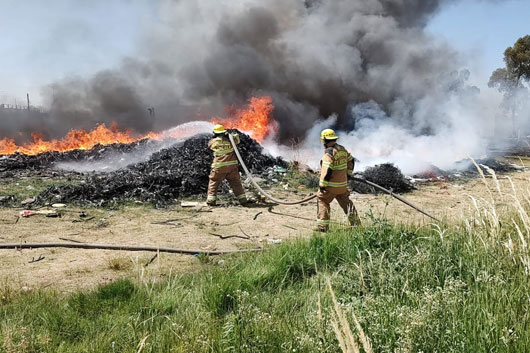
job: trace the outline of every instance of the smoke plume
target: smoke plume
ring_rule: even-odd
[[[453,0],[267,0],[214,1],[206,0],[160,0],[159,20],[143,35],[139,57],[124,59],[120,67],[99,72],[89,79],[69,78],[50,85],[43,90],[50,108],[46,122],[35,129],[51,137],[62,136],[69,128],[90,128],[99,123],[116,121],[119,125],[144,133],[150,130],[162,130],[191,120],[204,119],[223,113],[225,106],[243,104],[250,96],[264,94],[272,96],[275,107],[274,116],[279,124],[279,140],[285,142],[292,138],[303,138],[318,121],[333,116],[328,122],[361,145],[382,138],[377,148],[390,142],[385,137],[398,138],[395,133],[402,137],[398,144],[405,152],[404,141],[419,136],[452,136],[455,130],[463,131],[475,121],[476,113],[468,119],[469,106],[478,99],[476,89],[465,86],[469,73],[461,70],[460,58],[448,45],[425,33],[424,26],[441,7]],[[2,136],[36,127],[18,118],[9,128],[0,126]],[[154,113],[147,110],[154,106]]]

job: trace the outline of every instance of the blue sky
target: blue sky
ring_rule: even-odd
[[[526,0],[495,1],[475,0],[463,0],[451,5],[447,6],[430,21],[427,30],[446,39],[452,46],[467,56],[471,60],[470,65],[477,65],[472,68],[477,84],[485,85],[492,71],[504,65],[503,54],[506,48],[513,45],[518,38],[524,35],[530,34],[530,1]]]
[[[134,54],[137,38],[154,14],[149,0],[0,0],[0,31],[3,35],[0,47],[0,102],[13,103],[14,98],[24,98],[27,91],[37,102],[41,86],[68,75],[88,76],[97,70],[114,66],[123,56]]]
[[[71,75],[87,76],[98,70],[115,66],[123,56],[137,55],[137,43],[142,32],[156,16],[155,0],[0,0],[0,31],[3,35],[0,47],[0,102],[13,103],[14,98],[23,99],[28,91],[38,104],[40,87],[57,79]],[[522,35],[530,34],[530,0],[495,1],[477,0],[461,0],[455,4],[447,6],[435,16],[427,27],[427,31],[444,39],[470,59],[469,65],[474,77],[474,83],[484,87],[491,72],[502,64],[502,52]]]

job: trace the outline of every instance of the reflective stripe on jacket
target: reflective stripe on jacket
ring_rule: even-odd
[[[229,166],[238,166],[238,161],[233,148],[228,137],[229,136],[217,136],[208,142],[208,147],[213,151],[214,157],[211,167],[212,169],[224,167]],[[233,135],[236,144],[239,144],[240,140],[238,134],[234,133]]]
[[[346,190],[347,186],[348,175],[349,175],[353,172],[354,164],[352,155],[342,146],[332,142],[326,149],[321,161],[321,166],[322,166],[319,187],[333,188],[335,192],[343,189]]]

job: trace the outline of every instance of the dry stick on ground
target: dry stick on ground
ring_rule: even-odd
[[[219,255],[237,253],[256,252],[263,251],[260,248],[236,250],[212,251],[203,250],[183,249],[161,247],[149,246],[136,246],[122,245],[104,244],[82,243],[0,243],[0,249],[13,249],[17,250],[24,249],[47,248],[64,248],[87,249],[113,250],[128,251],[150,251],[182,254],[191,255],[203,254],[210,255]]]
[[[36,259],[33,257],[31,261],[29,261],[29,263],[33,263],[41,261],[45,259],[46,258],[41,255],[38,255],[40,256]]]
[[[76,219],[72,221],[72,223],[87,222],[96,218],[93,216],[85,219]]]
[[[296,228],[286,225],[282,224],[282,226],[283,226],[290,229],[294,230],[298,230]]]
[[[216,236],[223,240],[233,238],[238,238],[248,240],[251,238],[247,236],[237,235],[223,235],[215,233],[208,233],[211,235]]]
[[[254,222],[258,217],[260,215],[264,213],[261,211],[257,213],[253,218]]]
[[[84,242],[72,239],[60,237],[58,239],[71,242],[78,243],[86,243]]]
[[[144,267],[146,267],[152,263],[158,256],[158,251],[148,262],[144,264]]]
[[[250,235],[249,235],[246,233],[245,232],[242,228],[243,227],[239,226],[240,231],[248,238],[246,239],[250,239],[251,238]]]
[[[268,208],[268,212],[276,215],[290,217],[304,220],[313,221],[315,220],[306,217],[302,217],[300,216],[283,213],[273,211],[273,206],[269,206]]]
[[[169,219],[162,221],[151,222],[151,224],[158,225],[176,225],[171,223],[175,222],[185,220],[197,217],[197,215],[191,215],[193,216],[181,218]]]
[[[217,226],[229,226],[237,224],[241,222],[242,221],[238,221],[234,222],[225,224],[217,224]]]

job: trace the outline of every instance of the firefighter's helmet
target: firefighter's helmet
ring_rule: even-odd
[[[321,132],[321,138],[320,136],[321,141],[331,140],[335,140],[339,138],[338,137],[332,129],[326,129]]]
[[[227,130],[226,130],[224,126],[220,124],[216,124],[213,129],[213,131],[215,134],[219,134],[226,133]]]

